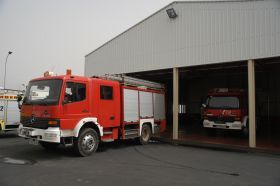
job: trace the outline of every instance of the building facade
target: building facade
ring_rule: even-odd
[[[231,73],[236,70],[235,75],[231,77],[220,72],[220,79],[228,79],[223,83],[216,83],[212,88],[216,86],[232,86],[234,77],[247,77],[246,86],[243,78],[236,80],[241,87],[247,89],[249,102],[248,106],[249,112],[249,147],[256,147],[256,117],[258,119],[257,106],[269,113],[263,117],[270,121],[271,110],[279,110],[280,97],[276,95],[280,92],[276,85],[270,85],[272,81],[278,78],[276,71],[269,77],[269,69],[279,69],[280,45],[280,0],[233,0],[232,1],[194,2],[173,2],[119,35],[85,56],[85,76],[109,74],[122,74],[137,75],[146,79],[148,74],[155,77],[149,79],[169,84],[169,105],[172,115],[171,125],[174,139],[178,139],[178,123],[180,123],[180,100],[195,100],[190,95],[199,93],[205,87],[209,88],[207,81],[219,69],[231,69]],[[190,88],[179,88],[188,86],[184,83],[191,84],[199,79],[189,78],[194,72],[205,75],[200,77],[201,81],[197,85],[196,93],[189,93]],[[266,95],[267,99],[260,101],[256,103],[256,95]],[[161,80],[167,73],[171,74],[171,79],[165,81]],[[278,111],[272,116],[280,119],[280,115]],[[172,11],[174,17],[168,15],[167,11]],[[247,74],[238,74],[245,69]],[[258,89],[266,84],[266,89]],[[192,104],[186,101],[186,107]],[[180,78],[186,79],[181,83]],[[262,68],[257,67],[256,73],[256,64]],[[189,110],[195,109],[192,106]],[[203,72],[207,70],[208,74]]]

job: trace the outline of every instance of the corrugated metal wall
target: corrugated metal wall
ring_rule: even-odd
[[[112,40],[86,56],[85,65],[85,75],[88,76],[94,75],[136,72],[179,67],[193,66],[197,65],[227,62],[270,57],[280,56],[280,0],[261,0],[259,1],[242,1],[220,2],[176,2],[171,4]],[[174,8],[178,15],[176,19],[169,19],[165,10],[171,7]]]

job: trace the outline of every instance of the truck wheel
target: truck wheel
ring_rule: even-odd
[[[59,143],[53,143],[49,142],[39,141],[39,144],[44,148],[48,150],[55,150],[59,145]]]
[[[79,135],[74,141],[74,149],[77,155],[82,156],[88,156],[90,155],[97,150],[99,143],[99,137],[97,133],[94,129],[90,128],[86,128],[82,130]]]
[[[141,132],[141,136],[139,138],[139,143],[142,145],[148,144],[148,143],[150,139],[152,134],[151,129],[152,128],[148,125],[143,125],[142,128]]]

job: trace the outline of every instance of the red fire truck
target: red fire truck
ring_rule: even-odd
[[[207,101],[206,99],[206,104],[203,104],[204,109],[203,114],[203,127],[207,129],[211,135],[215,129],[225,129],[241,131],[246,135],[248,134],[248,102],[247,95],[245,91],[240,89],[217,88],[209,91]]]
[[[151,136],[165,130],[166,125],[165,112],[165,100],[164,85],[126,76],[119,76],[107,75],[99,77],[90,77],[92,78],[71,75],[71,71],[69,69],[65,75],[59,76],[50,76],[50,73],[45,73],[44,77],[31,80],[29,84],[22,102],[21,111],[21,123],[18,129],[19,136],[28,139],[31,144],[40,144],[46,148],[54,148],[61,144],[68,146],[72,146],[79,156],[87,156],[96,151],[100,142],[111,142],[118,139],[138,139],[141,145],[149,142]]]

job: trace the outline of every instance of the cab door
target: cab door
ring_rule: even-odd
[[[67,81],[64,90],[64,99],[62,103],[62,113],[63,118],[61,124],[61,128],[64,129],[73,129],[80,120],[84,118],[89,116],[89,107],[88,86],[88,82],[83,82]]]
[[[94,92],[95,92],[97,96],[98,104],[94,105],[99,108],[97,108],[98,118],[98,123],[99,123],[104,127],[111,127],[120,126],[120,90],[119,83],[117,82],[108,81],[104,80],[100,80],[99,82],[95,84],[94,88]]]

